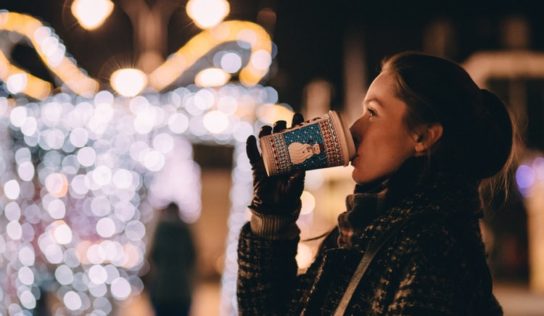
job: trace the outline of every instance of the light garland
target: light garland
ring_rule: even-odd
[[[106,91],[98,91],[98,83],[77,66],[54,31],[31,16],[0,10],[0,29],[23,35],[32,45],[43,62],[74,95],[63,93],[50,96],[52,85],[13,65],[5,54],[0,54],[0,79],[6,82],[11,93],[29,96],[40,101],[32,104],[21,98],[15,106],[12,99],[0,98],[0,166],[1,204],[0,225],[7,228],[0,232],[0,265],[4,274],[0,286],[0,313],[29,315],[45,289],[55,295],[62,304],[56,312],[96,315],[110,314],[118,302],[142,291],[143,285],[137,274],[143,263],[146,240],[146,226],[152,215],[152,209],[174,199],[182,207],[184,220],[195,221],[200,213],[200,168],[193,162],[190,143],[208,143],[234,146],[234,165],[225,268],[222,285],[222,314],[236,313],[236,248],[239,229],[249,219],[246,207],[251,193],[251,174],[245,151],[245,139],[263,124],[292,117],[290,109],[277,105],[278,95],[274,88],[257,85],[268,71],[272,57],[272,42],[266,31],[256,24],[243,21],[227,21],[199,33],[148,76],[148,87],[158,92],[172,86],[183,73],[216,48],[226,43],[235,42],[239,46],[215,54],[213,66],[227,77],[236,72],[243,86],[232,84],[213,89],[203,89],[193,86],[179,88],[164,94],[150,93],[129,98],[116,97]],[[183,173],[183,184],[167,182],[173,172]],[[237,49],[250,50],[246,66]],[[190,188],[190,192],[168,192],[168,188]],[[208,80],[200,80],[201,86],[214,85]],[[258,105],[264,105],[262,111],[257,111]]]
[[[267,73],[271,62],[272,43],[269,35],[264,29],[255,23],[244,21],[225,21],[213,28],[205,30],[193,37],[189,42],[173,54],[160,66],[150,74],[150,85],[158,91],[160,91],[170,85],[201,58],[207,54],[214,48],[229,42],[237,42],[245,48],[251,48],[251,53],[248,63],[241,69],[239,74],[240,82],[249,86],[257,84]]]
[[[225,21],[210,29],[206,29],[190,40],[149,75],[149,87],[157,91],[161,91],[170,86],[187,70],[220,45],[230,42],[238,42],[241,48],[250,49],[251,53],[247,64],[239,70],[239,78],[241,83],[250,86],[256,85],[268,72],[271,61],[272,44],[270,36],[264,29],[255,23],[244,21]],[[91,97],[98,91],[99,85],[97,81],[89,77],[84,70],[79,68],[74,60],[66,55],[66,48],[51,28],[45,26],[37,19],[28,15],[0,10],[0,31],[4,30],[22,35],[30,42],[45,65],[56,76],[73,92],[78,95]],[[12,65],[8,58],[0,52],[0,69],[6,69],[0,72],[0,79],[6,81],[13,75],[24,75],[27,82],[19,90],[12,94],[21,93],[40,100],[46,98],[51,92],[51,85],[27,72]]]
[[[78,313],[109,314],[117,302],[140,292],[144,286],[136,274],[143,264],[146,240],[146,226],[152,215],[152,210],[175,195],[182,201],[185,219],[196,220],[200,211],[199,169],[192,160],[189,142],[219,143],[235,146],[235,162],[231,195],[232,201],[223,288],[224,294],[233,295],[236,266],[235,246],[239,229],[246,220],[245,211],[250,195],[250,171],[243,147],[246,138],[260,125],[251,114],[258,105],[277,102],[277,94],[272,88],[259,86],[251,88],[230,84],[218,89],[180,88],[164,95],[152,94],[130,98],[116,98],[108,91],[101,91],[90,100],[61,93],[40,103],[20,104],[10,108],[7,98],[0,98],[3,115],[0,119],[1,132],[1,188],[0,202],[4,211],[0,218],[0,225],[7,228],[0,234],[0,260],[4,273],[0,309],[3,313],[19,311],[26,315],[34,307],[41,294],[40,286],[47,286],[63,304],[61,311]],[[174,186],[160,179],[162,172],[170,172],[168,154],[177,150],[175,167],[186,182],[180,185],[190,192],[166,194],[165,186]],[[204,120],[211,113],[222,115],[227,125],[220,131],[209,131],[214,124],[206,125]]]
[[[0,11],[0,31],[3,30],[23,35],[32,45],[35,49],[37,54],[47,67],[55,75],[75,93],[84,96],[90,96],[98,91],[98,82],[88,76],[85,71],[79,68],[74,60],[66,55],[66,49],[65,47],[51,28],[44,26],[42,22],[31,16],[14,12]],[[22,90],[24,94],[40,99],[45,97],[51,92],[45,87],[40,87],[43,83],[34,79],[36,83]],[[4,58],[0,58],[0,66],[10,69],[14,67],[4,55]],[[22,73],[31,78],[36,78],[27,72],[17,68],[17,73]]]

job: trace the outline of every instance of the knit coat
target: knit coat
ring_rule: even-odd
[[[253,233],[248,223],[243,227],[239,238],[238,255],[239,270],[237,291],[239,315],[332,315],[340,300],[362,256],[369,244],[387,232],[397,222],[417,218],[411,225],[405,225],[377,254],[355,291],[346,311],[346,315],[502,315],[502,310],[492,293],[492,281],[486,261],[479,225],[480,203],[477,192],[477,184],[462,178],[441,176],[409,189],[397,200],[378,211],[364,209],[368,200],[366,194],[355,194],[347,198],[347,215],[354,214],[360,229],[355,229],[347,247],[337,228],[328,235],[321,245],[314,262],[304,274],[297,276],[297,265],[295,259],[299,239],[277,240],[262,238]]]

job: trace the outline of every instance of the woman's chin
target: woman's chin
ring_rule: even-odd
[[[361,176],[355,167],[352,172],[352,179],[358,184],[364,184],[366,182],[363,176],[362,178]]]

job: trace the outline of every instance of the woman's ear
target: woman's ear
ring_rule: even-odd
[[[415,156],[421,156],[425,154],[435,143],[437,143],[442,136],[443,132],[443,126],[438,123],[433,123],[435,124],[430,124],[419,129],[415,136],[415,146],[414,148],[415,152]]]

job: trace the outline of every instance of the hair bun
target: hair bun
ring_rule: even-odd
[[[473,141],[475,142],[473,147],[477,156],[474,160],[474,170],[479,177],[483,179],[494,175],[501,169],[509,158],[512,147],[513,137],[513,129],[511,120],[505,105],[495,94],[485,89],[480,89],[481,99],[481,111],[477,114],[478,120],[476,123],[476,129]]]

